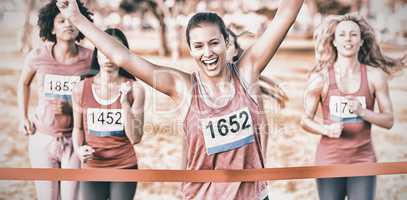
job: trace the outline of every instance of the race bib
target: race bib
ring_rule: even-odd
[[[347,122],[358,121],[362,120],[360,117],[353,113],[350,109],[349,102],[347,98],[342,96],[330,96],[329,108],[330,116],[331,114],[331,119],[338,122]],[[356,97],[355,97],[361,104],[364,109],[366,108],[366,100],[364,96],[358,96]]]
[[[87,121],[88,129],[90,133],[100,137],[109,136],[123,136],[125,135],[124,131],[124,127],[122,121],[122,109],[108,109],[92,108],[88,108],[87,111]]]
[[[46,74],[44,78],[43,87],[43,92],[45,96],[71,96],[72,92],[73,89],[76,83],[80,81],[80,77],[78,76],[66,76],[60,75]]]
[[[208,156],[209,155],[230,150],[241,147],[250,143],[254,141],[254,134],[253,123],[251,115],[248,108],[246,107],[233,112],[223,116],[210,118],[201,119],[200,124],[204,135],[204,139],[207,152]]]

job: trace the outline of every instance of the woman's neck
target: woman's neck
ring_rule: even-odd
[[[199,76],[200,78],[199,85],[200,93],[207,104],[212,107],[221,107],[226,105],[234,96],[236,91],[232,77],[231,71],[226,68],[225,67],[224,71],[219,78],[207,77],[205,75]]]
[[[338,57],[335,63],[335,68],[339,70],[341,73],[342,74],[351,74],[354,72],[358,72],[360,69],[360,63],[357,57],[357,55],[350,57],[338,56]]]
[[[78,54],[78,47],[74,41],[67,41],[57,40],[52,49],[52,54],[54,58],[58,61],[62,63],[66,63],[67,62],[74,57],[76,57]]]
[[[231,72],[225,67],[222,71],[219,76],[215,77],[209,77],[204,73],[198,72],[200,76],[201,80],[202,83],[205,88],[209,90],[209,94],[207,95],[214,96],[218,96],[224,94],[224,92],[229,90],[233,82],[231,80]]]
[[[103,71],[100,71],[97,77],[98,80],[100,81],[101,85],[106,85],[113,84],[119,81],[119,76],[118,72],[111,72],[111,73]]]

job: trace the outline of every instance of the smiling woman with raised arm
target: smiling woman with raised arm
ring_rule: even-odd
[[[264,168],[259,133],[259,109],[257,105],[255,96],[251,96],[246,89],[256,82],[260,74],[274,55],[294,21],[303,2],[302,0],[281,1],[280,6],[274,18],[263,35],[242,56],[239,63],[228,65],[226,57],[226,48],[229,44],[228,35],[222,19],[216,13],[197,13],[190,19],[186,31],[186,36],[190,52],[197,65],[196,71],[192,74],[185,73],[171,68],[156,65],[134,54],[119,43],[92,24],[78,12],[77,5],[74,0],[61,0],[57,3],[61,11],[100,50],[116,64],[122,67],[157,90],[169,96],[180,106],[183,119],[185,135],[185,144],[186,168],[190,170],[233,169]],[[266,182],[211,183],[184,183],[182,187],[184,194],[184,199],[268,199]]]
[[[305,111],[301,123],[305,130],[322,136],[316,154],[316,164],[346,164],[376,162],[376,158],[371,138],[371,126],[375,125],[389,129],[394,125],[392,104],[389,94],[389,89],[386,74],[390,74],[399,64],[406,65],[401,62],[383,56],[375,39],[374,32],[365,19],[357,15],[345,15],[341,16],[329,17],[316,32],[316,52],[317,66],[310,76],[304,96],[304,107]],[[376,180],[375,175],[365,177],[351,177],[318,179],[317,183],[320,200],[344,200],[346,196],[350,199],[367,200],[374,200]],[[318,123],[314,116],[320,103],[323,116],[323,123]],[[375,101],[378,105],[379,111],[374,111]]]

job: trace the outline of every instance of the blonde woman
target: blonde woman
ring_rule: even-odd
[[[317,66],[310,76],[304,96],[304,107],[305,111],[301,123],[304,129],[311,133],[321,135],[321,139],[317,149],[316,158],[316,164],[347,164],[377,162],[371,138],[371,127],[374,125],[389,129],[393,126],[394,121],[392,104],[389,94],[387,75],[404,63],[388,58],[383,55],[375,38],[374,31],[366,20],[357,15],[343,15],[345,16],[329,17],[323,24],[316,37],[316,52]],[[374,175],[364,177],[347,177],[318,179],[317,184],[319,197],[323,200],[343,200],[346,196],[350,199],[367,200],[373,200],[375,195],[376,179]],[[315,115],[319,104],[322,109],[323,123],[316,122]],[[374,110],[374,103],[378,103],[379,111]]]

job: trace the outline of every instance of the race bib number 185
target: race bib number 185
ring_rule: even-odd
[[[78,76],[66,76],[60,75],[46,74],[44,78],[43,87],[43,91],[45,95],[71,95],[74,87],[76,83],[80,81],[80,77]]]
[[[238,110],[229,114],[217,117],[201,119],[200,122],[201,128],[203,132],[207,154],[210,155],[216,153],[222,152],[241,147],[254,141],[254,135],[253,122],[248,108],[247,107]]]
[[[92,108],[88,108],[87,111],[87,121],[88,129],[90,133],[100,137],[107,136],[122,136],[125,134],[124,131],[124,127],[122,121],[122,109],[108,109]]]

